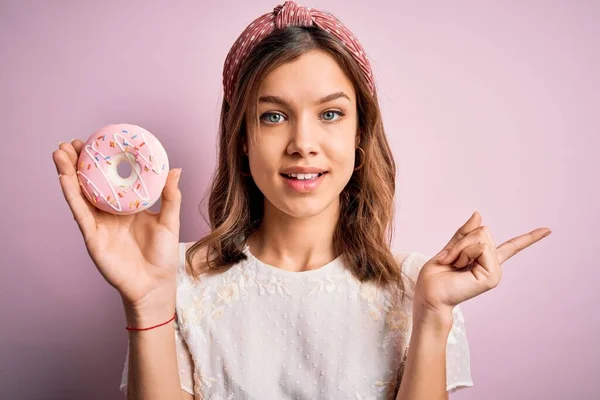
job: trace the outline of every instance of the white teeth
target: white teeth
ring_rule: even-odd
[[[313,179],[319,176],[319,174],[317,173],[314,173],[310,174],[287,174],[288,177],[296,178],[299,180],[306,180]]]

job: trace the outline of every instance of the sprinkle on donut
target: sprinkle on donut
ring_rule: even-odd
[[[104,211],[116,214],[128,214],[146,209],[157,201],[166,182],[167,175],[164,170],[168,167],[168,158],[166,152],[156,137],[146,130],[138,126],[126,124],[107,125],[87,140],[80,155],[79,167],[77,172],[84,193],[94,205]],[[123,177],[118,173],[117,168],[123,162],[130,163],[132,172],[128,177]],[[124,206],[129,204],[129,210]],[[94,163],[95,169],[91,168]]]

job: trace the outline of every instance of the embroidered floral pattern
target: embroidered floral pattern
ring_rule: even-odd
[[[332,278],[328,276],[328,277],[321,279],[309,278],[308,281],[310,282],[314,282],[315,284],[312,289],[308,292],[306,296],[311,296],[315,294],[321,293],[324,291],[330,293],[335,290],[339,292],[339,288]]]
[[[392,370],[388,369],[386,372],[386,378],[379,379],[371,384],[371,387],[375,388],[377,392],[381,395],[387,396],[385,400],[393,400],[395,397],[395,390],[397,382],[397,378]]]
[[[393,307],[386,315],[385,323],[387,332],[381,345],[382,349],[386,350],[392,342],[394,348],[398,349],[402,346],[406,338],[405,338],[410,316],[406,315],[402,310],[396,307]]]
[[[233,394],[229,394],[229,395],[225,397],[225,396],[218,394],[213,394],[207,399],[210,400],[234,400],[234,396]]]
[[[200,368],[195,365],[194,370],[193,376],[194,386],[194,390],[195,396],[197,396],[199,400],[207,400],[204,396],[205,388],[211,388],[213,383],[219,382],[218,380],[212,377],[206,377],[201,373]]]
[[[343,273],[327,276],[323,278],[308,278],[307,281],[313,283],[313,286],[305,296],[308,297],[323,293],[323,292],[328,293],[334,292],[341,293],[343,288],[341,284],[346,284],[348,288],[352,289],[358,286],[358,282],[349,270],[345,269]],[[355,301],[357,298],[355,290],[348,290],[354,296],[350,297]]]
[[[248,367],[254,373],[257,367],[253,362],[270,350],[273,357],[284,364],[271,371],[278,385],[289,380],[288,393],[301,387],[304,393],[315,393],[317,398],[351,388],[335,380],[336,370],[338,374],[342,371],[341,362],[348,361],[350,368],[364,368],[369,364],[369,373],[359,372],[356,389],[345,395],[353,393],[356,400],[394,400],[405,367],[411,318],[411,281],[405,287],[408,297],[403,299],[397,285],[385,290],[372,283],[362,283],[347,269],[307,277],[300,281],[258,267],[251,260],[234,266],[224,273],[192,285],[183,280],[178,287],[178,318],[176,327],[190,344],[189,350],[199,358],[190,371],[188,381],[193,378],[193,390],[197,400],[236,400],[235,396],[244,399],[243,392],[238,396],[233,386],[225,387],[222,376],[218,372],[223,366]],[[377,354],[376,363],[371,365],[372,356],[349,355],[336,345],[345,342],[371,347]],[[462,316],[457,310],[454,315],[455,323],[449,335],[448,342],[463,346],[465,333]],[[233,378],[236,387],[251,389],[254,385],[269,385],[268,376],[264,376],[265,382],[257,383],[262,373],[259,368],[256,379],[248,380],[252,373],[242,374]],[[224,315],[234,324],[241,321],[244,325],[234,325],[225,332],[217,331],[222,322],[211,323]],[[282,300],[303,300],[293,305],[301,308],[301,313],[291,312]],[[214,347],[206,347],[216,339],[219,353],[212,354],[209,362],[205,357]],[[419,266],[407,265],[411,277],[419,273]],[[316,372],[320,378],[311,381],[304,378]],[[352,302],[339,302],[338,294],[345,296]],[[276,356],[287,350],[283,361]],[[409,259],[410,263],[422,260],[414,256]],[[286,364],[291,358],[295,362],[291,367]],[[261,339],[256,341],[256,331]],[[263,334],[270,339],[263,341]],[[302,357],[299,363],[294,357]],[[345,314],[352,312],[351,319]]]
[[[375,283],[360,283],[359,296],[363,299],[367,301],[368,311],[374,321],[380,321],[390,309],[391,305],[388,295],[385,290],[376,287]]]
[[[371,383],[370,387],[374,389],[378,394],[374,394],[362,395],[355,391],[355,399],[360,400],[395,400],[396,394],[396,388],[398,381],[396,377],[394,376],[392,371],[388,369],[387,374],[390,378],[385,378],[379,379]]]
[[[267,294],[271,295],[276,294],[283,296],[292,296],[292,293],[288,287],[287,282],[274,276],[269,278],[261,277],[257,276],[256,271],[250,268],[244,268],[240,265],[236,265],[219,278],[219,283],[211,286],[199,287],[192,291],[194,315],[188,318],[188,321],[197,324],[201,324],[201,319],[206,316],[207,311],[211,318],[217,318],[222,315],[226,307],[232,307],[234,302],[240,301],[246,302],[248,295],[248,290],[252,289],[256,289],[261,296]]]

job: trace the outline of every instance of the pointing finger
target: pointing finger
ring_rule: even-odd
[[[511,239],[501,244],[497,249],[498,262],[501,264],[527,247],[547,236],[551,233],[551,230],[547,228],[538,228],[530,232]]]

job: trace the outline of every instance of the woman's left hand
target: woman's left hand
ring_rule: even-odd
[[[505,242],[496,248],[488,226],[481,226],[481,215],[476,211],[470,218],[455,234],[443,249],[423,266],[417,279],[413,309],[417,314],[439,314],[447,317],[453,308],[460,303],[479,295],[497,286],[501,280],[503,263],[522,250],[537,242],[551,233],[549,228],[539,228]],[[440,255],[447,250],[448,254],[440,259]]]

